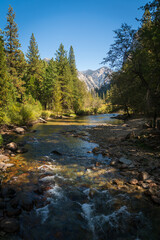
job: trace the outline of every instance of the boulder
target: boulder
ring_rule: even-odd
[[[33,194],[25,192],[24,192],[20,194],[20,204],[23,209],[27,211],[29,211],[33,208],[34,204]]]
[[[45,119],[41,118],[39,118],[39,122],[42,123],[47,123],[47,121]]]
[[[139,180],[144,181],[150,178],[150,177],[148,173],[144,171],[145,172],[141,172],[139,175]]]
[[[28,149],[22,147],[22,148],[17,149],[17,151],[16,152],[20,154],[22,154],[28,152]]]
[[[99,152],[99,148],[95,147],[92,151],[94,153],[95,153]]]
[[[13,233],[19,231],[20,226],[18,221],[16,220],[18,219],[12,218],[5,218],[0,222],[0,226],[3,231],[9,233]]]
[[[133,185],[137,185],[138,184],[138,180],[136,179],[132,179],[128,182]]]
[[[0,155],[0,162],[5,162],[9,161],[9,157],[4,155]]]
[[[117,162],[116,160],[112,160],[110,163],[110,166],[114,166],[118,163]]]
[[[8,144],[7,143],[6,148],[12,151],[16,151],[18,148],[17,144],[14,142],[12,142]]]
[[[132,161],[124,157],[121,157],[119,160],[120,163],[127,165],[131,165],[132,163]]]
[[[8,208],[7,206],[6,212],[8,217],[12,217],[17,216],[21,214],[21,209],[19,208],[12,208],[10,205]]]
[[[52,154],[61,155],[63,155],[61,153],[55,150],[51,152]]]
[[[25,133],[25,129],[21,127],[16,127],[18,128],[15,128],[14,132],[18,134],[24,134]]]
[[[152,195],[151,198],[152,199],[154,203],[156,203],[160,205],[160,198],[154,195]]]

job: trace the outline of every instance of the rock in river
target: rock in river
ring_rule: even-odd
[[[132,163],[132,161],[128,159],[124,158],[126,157],[121,157],[119,160],[119,162],[127,165],[131,165]]]
[[[12,151],[16,151],[18,148],[17,144],[14,142],[12,142],[8,144],[7,143],[6,148]]]
[[[13,218],[4,218],[0,223],[0,228],[1,226],[2,230],[8,233],[13,233],[18,231],[20,226],[19,225],[19,221],[18,223],[17,219]]]
[[[18,134],[24,134],[25,133],[25,129],[20,127],[16,127],[18,128],[15,128],[14,132]]]

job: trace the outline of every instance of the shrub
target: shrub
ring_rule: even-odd
[[[42,118],[46,120],[51,116],[51,112],[49,111],[43,111],[41,115]]]
[[[36,120],[41,114],[42,110],[42,107],[40,103],[39,102],[32,99],[32,105],[30,102],[22,103],[12,103],[8,104],[6,108],[2,110],[1,108],[0,113],[0,124],[13,124],[20,125],[27,124],[32,121]]]
[[[0,135],[0,147],[3,143],[3,138],[1,134]]]
[[[41,114],[42,108],[41,109],[41,105],[38,104],[40,103],[33,105],[30,104],[26,103],[28,104],[23,104],[21,107],[20,112],[21,120],[21,124],[27,124],[32,121],[36,120]]]

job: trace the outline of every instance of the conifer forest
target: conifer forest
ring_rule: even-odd
[[[154,0],[122,0],[102,1],[96,0],[66,0],[55,1],[31,0],[23,1],[17,0],[11,1],[13,6],[8,5],[9,0],[1,0],[0,5],[0,240],[160,240],[160,0]],[[133,24],[121,23],[122,18]],[[118,25],[116,30],[111,28]],[[4,13],[7,8],[6,19]]]

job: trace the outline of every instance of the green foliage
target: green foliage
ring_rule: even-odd
[[[33,105],[29,104],[23,104],[20,110],[20,115],[22,119],[20,123],[21,124],[27,124],[33,121],[39,119],[37,118],[41,116],[41,112],[42,110],[41,106],[39,102],[35,102],[37,103]]]
[[[21,104],[23,103],[11,103],[4,109],[0,111],[0,123],[3,124],[13,124],[20,125],[27,124],[35,120],[40,116],[41,116],[42,108],[40,103],[35,101],[34,100],[34,104],[32,104],[28,102]]]
[[[41,116],[43,119],[47,120],[51,115],[52,114],[51,111],[42,111]]]
[[[0,147],[3,143],[3,138],[1,134],[0,135]]]
[[[154,126],[156,121],[157,116],[160,115],[160,85],[159,81],[160,71],[160,20],[159,16],[160,2],[156,0],[148,4],[143,7],[144,12],[143,16],[141,20],[141,25],[136,32],[129,27],[124,27],[128,25],[122,25],[121,29],[115,31],[116,35],[115,42],[111,47],[110,51],[107,56],[104,60],[111,63],[113,67],[115,66],[119,66],[118,71],[113,74],[112,77],[110,95],[110,100],[114,106],[117,106],[117,108],[125,110],[128,114],[130,111],[138,113],[142,113],[148,116],[152,116],[154,120]]]
[[[20,100],[25,91],[23,78],[25,70],[26,64],[25,60],[24,55],[20,49],[21,46],[19,42],[18,35],[18,30],[17,25],[15,22],[15,12],[14,14],[13,9],[10,5],[9,7],[7,17],[7,25],[5,29],[5,33],[6,37],[5,46],[7,61],[8,70],[9,74],[10,80],[12,83],[12,88],[14,88],[11,93],[14,93],[14,98]]]
[[[78,79],[74,51],[72,46],[70,47],[69,56],[62,43],[56,53],[56,60],[52,59],[48,62],[41,60],[37,43],[34,34],[32,33],[26,57],[28,58],[26,62],[23,52],[20,49],[21,45],[18,38],[18,30],[17,25],[15,22],[15,14],[12,7],[9,6],[7,17],[7,25],[5,29],[5,41],[3,41],[2,33],[0,31],[0,110],[0,124],[10,124],[23,125],[35,120],[41,115],[45,119],[52,115],[55,117],[65,114],[69,116],[76,113],[97,113],[101,103],[97,96],[87,92],[85,84]],[[47,111],[42,111],[42,106]]]

